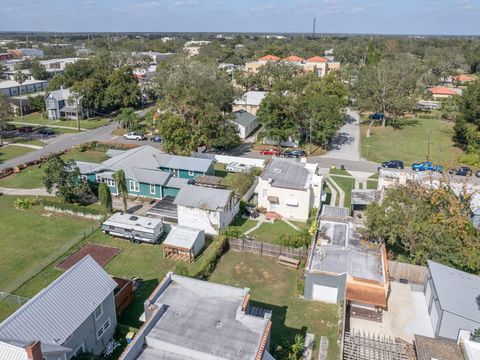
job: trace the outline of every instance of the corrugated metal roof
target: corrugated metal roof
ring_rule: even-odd
[[[198,229],[182,226],[176,226],[171,229],[168,235],[163,244],[187,249],[191,249],[199,235],[200,236],[204,237],[204,231]]]
[[[477,302],[477,298],[480,294],[480,276],[467,273],[432,261],[428,261],[428,267],[430,271],[436,292],[440,303],[440,307],[444,310],[480,323],[480,313],[479,306]]]
[[[67,100],[70,98],[71,94],[71,93],[70,89],[61,89],[57,90],[51,91],[45,96],[53,96],[56,100],[60,101],[63,100]]]
[[[131,172],[130,177],[136,181],[148,184],[157,184],[162,186],[167,183],[172,174],[161,170],[150,169],[138,168],[131,168]]]
[[[0,324],[0,339],[15,339],[23,341],[39,340],[43,343],[58,344],[63,344],[66,340],[94,311],[113,291],[117,285],[115,281],[97,264],[93,258],[88,255],[80,261]]]
[[[299,190],[305,190],[310,186],[310,182],[312,178],[312,173],[306,168],[304,163],[299,162],[295,160],[290,160],[274,157],[266,168],[261,177],[264,180],[271,180],[271,185],[274,187],[285,188]]]
[[[228,190],[222,189],[209,188],[191,185],[185,185],[180,190],[175,199],[174,204],[177,205],[210,210],[214,211],[223,209],[228,203],[232,192]]]
[[[165,186],[168,187],[175,188],[179,189],[188,184],[190,180],[188,179],[173,177],[173,176],[169,178],[169,179]]]
[[[85,162],[77,161],[76,160],[75,165],[79,168],[80,174],[89,174],[95,172],[95,171],[99,166],[99,164],[95,163]]]
[[[342,219],[349,217],[350,213],[350,211],[348,208],[329,205],[323,205],[321,213],[321,217],[333,218],[337,218]]]
[[[5,360],[28,360],[28,357],[26,352],[24,348],[18,347],[5,342],[0,341],[0,359]]]

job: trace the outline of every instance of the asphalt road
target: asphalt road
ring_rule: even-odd
[[[96,140],[105,136],[105,135],[109,136],[113,130],[117,128],[117,123],[113,123],[93,130],[84,132],[63,134],[52,138],[48,140],[46,146],[42,149],[36,150],[15,158],[6,161],[0,164],[0,171],[9,167],[14,167],[30,161],[37,160],[44,156],[66,150],[74,146],[79,144]]]
[[[335,137],[331,142],[329,146],[330,150],[324,157],[338,159],[354,161],[361,161],[360,150],[360,118],[358,112],[348,109],[347,111],[344,125],[340,129]]]

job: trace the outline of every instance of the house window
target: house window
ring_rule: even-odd
[[[135,181],[131,180],[129,180],[129,187],[130,191],[137,192],[139,192],[139,183]]]
[[[96,176],[96,180],[97,182],[101,182],[102,178],[100,174],[97,174]]]
[[[102,337],[104,332],[104,328],[102,327],[98,329],[97,332],[97,340],[101,338]]]
[[[103,312],[103,307],[101,303],[95,310],[94,314],[95,316],[95,320],[97,320],[102,316]]]
[[[104,331],[107,331],[110,326],[110,319],[106,319],[108,320],[104,323],[104,326],[103,324]]]
[[[110,319],[107,319],[103,325],[97,331],[97,340],[100,339],[110,326]]]
[[[106,179],[106,184],[110,187],[115,187],[115,181],[111,179]]]
[[[155,195],[156,193],[156,189],[155,184],[150,184],[150,194],[151,194]]]
[[[194,176],[194,171],[188,171],[188,175],[190,176]]]
[[[52,108],[53,107],[54,109],[55,105],[55,101],[53,100],[49,100],[49,107]]]
[[[88,176],[86,175],[81,175],[81,178],[83,181],[87,181],[88,180]]]

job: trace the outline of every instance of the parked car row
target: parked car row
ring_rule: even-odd
[[[412,170],[417,172],[424,171],[433,171],[443,173],[443,166],[439,165],[435,165],[431,162],[416,162],[412,164]],[[462,176],[472,176],[473,172],[470,168],[465,166],[461,166],[461,167],[449,169],[448,173],[451,175]],[[404,169],[403,161],[399,160],[389,160],[381,164],[383,168]],[[480,178],[480,170],[475,172],[475,176]]]
[[[275,148],[271,148],[273,149],[264,150],[260,151],[260,154],[264,155],[281,156],[288,158],[297,158],[304,157],[306,156],[306,152],[304,150],[298,149],[284,151],[284,153],[281,149]]]

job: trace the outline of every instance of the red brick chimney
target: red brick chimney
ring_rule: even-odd
[[[29,360],[43,360],[42,352],[41,349],[41,345],[40,341],[35,341],[25,347],[26,353],[27,351],[27,356]]]

